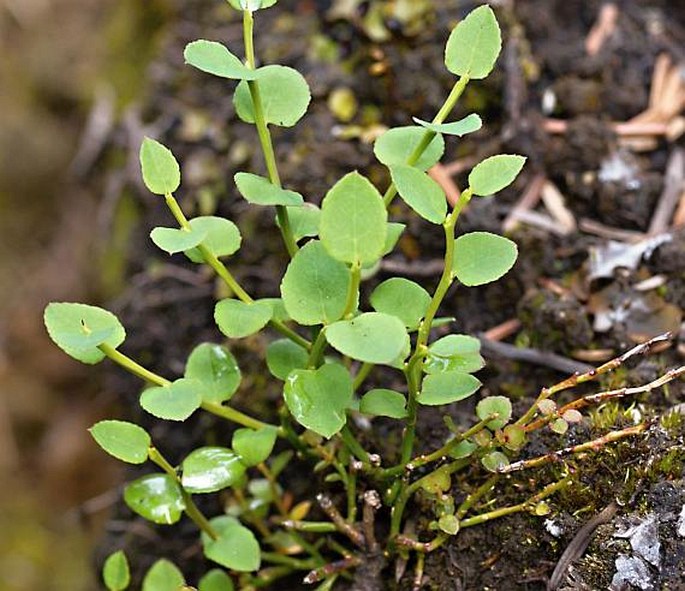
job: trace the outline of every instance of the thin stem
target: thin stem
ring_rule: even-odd
[[[341,429],[340,434],[345,445],[351,453],[365,464],[371,465],[368,452],[364,449],[355,437],[347,424]]]
[[[338,531],[338,528],[333,523],[327,522],[311,522],[303,521],[287,520],[282,522],[282,526],[287,529],[310,533],[333,533]]]
[[[351,265],[350,272],[350,283],[349,283],[344,311],[342,317],[345,319],[351,319],[355,312],[358,304],[359,290],[361,279],[361,263],[357,262]]]
[[[493,488],[499,479],[499,475],[493,475],[482,485],[469,495],[466,498],[461,504],[455,514],[458,519],[461,520],[475,504]]]
[[[280,554],[269,552],[262,552],[261,556],[264,561],[269,563],[287,566],[295,570],[308,571],[317,568],[318,566],[317,562],[313,559],[307,560],[303,560]]]
[[[353,384],[353,392],[356,392],[361,386],[375,366],[372,363],[366,362],[361,365],[354,379]]]
[[[313,344],[310,349],[310,354],[308,360],[308,366],[310,369],[314,369],[320,366],[323,359],[323,356],[327,343],[325,335],[325,330],[323,327],[319,332]]]
[[[204,402],[200,405],[202,409],[215,415],[245,427],[256,430],[269,427],[275,428],[275,426],[253,418],[231,407],[211,402]],[[285,434],[281,428],[277,428],[278,435],[284,437]]]

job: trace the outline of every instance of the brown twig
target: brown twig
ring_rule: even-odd
[[[532,209],[538,204],[546,178],[544,174],[536,174],[528,184],[517,202],[506,217],[502,224],[502,229],[504,233],[509,233],[516,227],[519,220],[519,216],[522,211],[528,211]]]
[[[491,341],[501,341],[505,339],[519,331],[521,327],[521,322],[516,318],[512,318],[490,329],[483,333],[483,337]]]
[[[557,187],[549,180],[544,183],[541,194],[543,202],[546,208],[552,216],[558,223],[564,235],[569,235],[577,230],[577,222],[571,211],[566,207],[563,196]]]
[[[321,581],[331,576],[345,571],[360,565],[362,561],[361,557],[355,555],[351,555],[341,560],[330,563],[311,571],[304,577],[303,582],[305,584],[313,584]]]
[[[345,535],[357,546],[361,548],[365,548],[364,536],[352,525],[346,521],[337,509],[329,496],[322,493],[317,496],[317,500],[320,506],[341,534]]]
[[[602,5],[598,15],[597,20],[588,34],[585,41],[585,51],[590,56],[594,56],[599,53],[606,40],[612,36],[616,30],[619,14],[619,8],[615,3],[610,2]]]
[[[667,230],[673,217],[673,215],[685,187],[685,151],[681,148],[675,148],[669,159],[666,170],[663,190],[656,208],[652,217],[648,232],[651,235],[659,234]]]
[[[362,522],[367,549],[370,553],[374,554],[379,551],[379,545],[375,536],[375,513],[381,506],[381,501],[380,497],[376,491],[371,490],[365,492],[363,496],[364,501],[363,512],[363,520]]]
[[[458,201],[461,193],[461,192],[452,178],[446,167],[440,164],[435,164],[427,173],[441,186],[445,193],[448,202],[453,208]]]
[[[579,229],[585,233],[621,242],[634,243],[638,243],[646,238],[646,234],[641,232],[621,229],[607,226],[588,218],[581,218],[579,225]]]

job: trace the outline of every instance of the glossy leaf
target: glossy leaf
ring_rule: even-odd
[[[102,574],[105,585],[109,591],[123,591],[130,585],[130,571],[128,561],[123,551],[119,550],[109,555],[104,564]]]
[[[507,456],[501,452],[495,451],[488,454],[481,459],[481,463],[488,471],[496,473],[501,469],[509,465],[509,460]]]
[[[525,164],[526,158],[518,155],[497,155],[486,159],[478,164],[471,172],[469,176],[469,185],[475,195],[480,196],[487,196],[498,192],[513,183]]]
[[[387,230],[387,213],[382,197],[375,187],[365,177],[354,171],[345,176],[332,187],[322,202],[320,226],[319,230],[322,244],[333,258],[348,263],[373,263],[381,257],[384,249]]]
[[[240,524],[235,518],[228,516],[221,516],[210,520],[211,527],[218,533],[218,539],[214,540],[203,532],[201,536],[205,557],[229,569],[240,572],[251,572],[259,569],[261,561],[261,554],[259,545],[253,533],[248,529]]]
[[[281,339],[268,344],[266,356],[266,362],[270,372],[279,379],[284,381],[293,369],[303,369],[307,367],[308,359],[308,353],[305,349],[288,339]]]
[[[390,129],[378,138],[374,145],[374,153],[379,161],[389,167],[400,165],[407,165],[408,160],[427,132],[421,127],[409,126]],[[443,137],[439,134],[434,138],[418,160],[413,166],[424,171],[436,164],[443,155],[445,147]]]
[[[398,392],[386,389],[375,389],[368,392],[361,398],[359,411],[363,413],[375,416],[383,416],[397,419],[401,419],[407,417],[406,400],[405,396]]]
[[[128,484],[124,491],[124,500],[129,508],[149,521],[160,524],[173,524],[179,520],[185,507],[185,503],[178,482],[168,474],[151,474],[142,477]]]
[[[475,393],[481,386],[481,382],[476,378],[469,374],[455,371],[443,372],[445,373],[429,374],[424,378],[421,391],[418,398],[419,403],[423,405],[435,406],[447,404],[459,401],[469,397]]]
[[[234,585],[232,579],[223,571],[219,569],[212,569],[201,578],[198,585],[198,591],[234,591]]]
[[[331,345],[342,354],[361,361],[380,364],[389,364],[396,360],[404,349],[409,338],[405,327],[401,320],[394,316],[381,313],[365,313],[351,320],[335,322],[326,329],[326,338]]]
[[[478,131],[482,128],[482,119],[476,114],[471,114],[460,120],[452,122],[439,124],[424,121],[415,117],[413,119],[415,123],[426,129],[446,135],[453,135],[459,137]]]
[[[424,363],[424,372],[429,373],[440,373],[448,371],[458,371],[468,373],[473,373],[484,367],[485,363],[480,353],[480,341],[476,338],[466,335],[451,334],[440,339],[430,345],[428,354]]]
[[[179,591],[181,587],[185,584],[184,578],[180,570],[171,562],[165,559],[161,559],[156,561],[148,571],[143,581],[142,587],[142,591]]]
[[[139,157],[142,171],[143,180],[149,191],[155,194],[162,195],[170,194],[177,190],[180,184],[181,177],[178,163],[170,150],[157,141],[150,138],[146,137],[141,145]]]
[[[258,332],[272,319],[273,309],[269,303],[258,301],[246,303],[236,299],[228,298],[218,302],[215,307],[214,318],[217,325],[223,334],[231,338],[242,338]]]
[[[453,268],[453,275],[463,284],[467,286],[477,286],[493,282],[500,278],[512,268],[518,256],[518,249],[515,243],[508,239],[498,235],[485,232],[475,232],[463,235],[456,239]]]
[[[285,382],[284,393],[285,400],[290,412],[298,423],[324,437],[329,438],[338,432],[346,423],[346,410],[353,399],[352,380],[349,373],[343,366],[336,363],[329,363],[316,370],[293,370]]]
[[[97,363],[105,357],[104,353],[98,349],[98,345],[107,344],[114,348],[118,347],[125,339],[125,330],[115,315],[101,308],[78,303],[50,303],[46,308],[44,314],[44,321],[48,334],[55,344],[70,356],[84,363],[91,364]]]
[[[444,222],[447,212],[447,202],[445,194],[439,184],[419,169],[404,165],[396,165],[391,168],[391,175],[400,196],[417,214],[431,223],[440,224]]]
[[[281,292],[284,305],[291,318],[300,324],[307,326],[333,322],[339,319],[344,312],[350,276],[347,266],[342,262],[331,257],[319,241],[311,241],[296,253],[289,265],[281,284]]]
[[[227,219],[215,216],[202,216],[190,220],[190,226],[206,234],[202,241],[202,245],[218,258],[231,255],[238,251],[241,245],[242,238],[239,229],[234,223]],[[196,263],[204,263],[204,258],[198,248],[191,248],[185,252],[186,256],[192,261]]]
[[[202,402],[203,383],[197,380],[185,379],[178,379],[168,386],[156,387],[151,387],[142,392],[140,399],[140,404],[143,409],[154,416],[165,420],[184,421],[198,409]]]
[[[201,382],[202,386],[201,394],[203,402],[221,403],[230,399],[237,390],[241,380],[241,372],[234,357],[226,347],[210,343],[204,343],[197,346],[190,355],[186,363],[185,377]]]
[[[97,423],[89,430],[93,438],[102,449],[117,459],[133,464],[143,464],[148,458],[148,451],[151,444],[150,436],[144,429],[132,423],[114,420],[105,420]]]
[[[391,278],[380,284],[373,292],[370,297],[370,303],[376,311],[396,316],[411,330],[417,328],[425,314],[431,301],[431,297],[427,291],[415,282],[402,278]]]
[[[296,192],[278,187],[265,178],[251,173],[239,172],[234,177],[235,182],[238,189],[242,196],[250,203],[255,205],[270,206],[301,206],[304,202],[302,195]]]
[[[271,455],[277,438],[277,429],[272,427],[264,427],[257,430],[246,428],[239,429],[234,432],[232,440],[232,444],[233,450],[240,456],[242,463],[249,467],[255,466],[265,461]]]
[[[321,216],[321,211],[319,207],[311,203],[305,203],[300,206],[287,207],[287,211],[292,232],[296,242],[305,237],[314,237],[318,236]],[[276,217],[276,222],[279,227],[281,226]]]
[[[483,399],[476,405],[476,413],[480,420],[484,420],[489,416],[496,413],[499,417],[488,422],[487,427],[492,430],[500,429],[506,425],[511,417],[512,413],[512,406],[509,399],[503,396],[491,396]]]
[[[191,452],[182,463],[182,487],[190,493],[209,493],[218,491],[231,486],[240,481],[246,471],[246,467],[242,462],[240,456],[231,449],[220,447],[202,447]]]
[[[257,82],[259,86],[265,119],[267,123],[285,127],[292,127],[303,117],[307,110],[311,99],[310,91],[307,82],[301,74],[292,68],[276,65],[271,65],[260,68],[256,71],[258,75]],[[252,98],[247,82],[243,81],[238,85],[234,97],[236,111],[240,119],[248,123],[255,123]]]
[[[488,5],[482,5],[469,13],[465,19],[458,24],[452,32],[447,42],[445,54],[445,63],[449,71],[460,76],[467,76],[473,79],[482,79],[488,76],[492,70],[501,50],[502,43],[500,30],[494,13]]]
[[[150,238],[155,245],[162,250],[170,254],[173,254],[185,251],[194,247],[201,243],[206,237],[207,233],[201,229],[196,227],[189,230],[163,227],[157,227],[152,230],[150,234]]]
[[[255,11],[260,9],[264,9],[272,6],[276,4],[278,0],[228,0],[230,5],[237,10],[246,10]]]
[[[184,52],[185,62],[190,65],[204,72],[220,77],[237,80],[253,80],[257,78],[257,73],[244,65],[240,59],[229,51],[223,44],[217,42],[205,40],[197,40],[186,45]]]

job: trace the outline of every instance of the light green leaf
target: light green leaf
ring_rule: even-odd
[[[235,431],[232,440],[232,446],[234,450],[240,457],[243,463],[248,467],[255,466],[265,461],[270,455],[273,450],[277,437],[277,429],[272,427],[264,427],[257,430],[242,428]]]
[[[471,172],[469,176],[469,185],[475,195],[480,196],[486,196],[494,194],[510,185],[516,178],[522,169],[526,161],[526,157],[515,155],[497,155],[488,158],[479,163]]]
[[[188,493],[209,493],[218,491],[231,486],[240,481],[246,471],[246,467],[242,462],[238,454],[231,449],[220,447],[202,447],[191,452],[184,460],[182,464],[182,486]]]
[[[239,80],[253,80],[257,78],[257,73],[246,66],[221,43],[205,40],[197,40],[186,45],[184,52],[185,62],[204,72],[225,78]]]
[[[335,363],[329,363],[316,370],[294,370],[287,378],[284,389],[284,395],[286,403],[290,412],[298,423],[324,437],[329,438],[340,431],[346,422],[346,411],[353,398],[352,380],[349,373],[342,365]]]
[[[405,224],[393,222],[388,222],[386,239],[382,255],[384,256],[393,251],[406,227]]]
[[[261,553],[259,545],[253,533],[238,522],[235,518],[228,516],[221,516],[210,520],[211,527],[219,534],[218,539],[214,540],[203,532],[201,536],[205,557],[229,569],[240,572],[251,572],[259,569],[261,561]]]
[[[323,200],[321,209],[320,232],[321,242],[332,257],[346,263],[373,263],[381,257],[384,249],[387,231],[387,213],[382,197],[375,187],[364,177],[356,172],[348,174],[334,185]]]
[[[289,265],[281,284],[281,292],[284,305],[291,318],[300,324],[307,326],[333,322],[339,319],[344,312],[350,276],[347,266],[342,262],[331,257],[319,241],[311,241],[296,253]]]
[[[239,172],[234,177],[235,182],[238,189],[242,196],[251,204],[266,206],[301,206],[304,202],[302,195],[296,192],[278,187],[265,178],[251,173]]]
[[[130,574],[129,565],[126,556],[121,549],[109,555],[104,564],[103,569],[103,580],[106,586],[109,591],[123,591],[130,585]]]
[[[456,371],[444,372],[446,373],[432,374],[428,375],[424,378],[421,392],[418,397],[418,402],[423,405],[436,406],[452,403],[465,399],[474,394],[481,387],[481,382],[476,378],[469,374]]]
[[[234,591],[234,586],[231,578],[224,572],[218,569],[212,569],[201,578],[198,585],[198,591]]]
[[[223,334],[231,338],[242,338],[253,334],[261,330],[271,320],[273,313],[273,307],[267,302],[258,301],[247,303],[232,298],[228,298],[216,303],[214,317],[217,325]]]
[[[454,536],[459,532],[460,526],[458,518],[454,515],[450,514],[443,514],[438,521],[438,525],[441,531],[450,535]]]
[[[445,194],[439,184],[419,169],[404,165],[396,165],[390,168],[392,179],[401,198],[419,215],[426,220],[435,224],[442,224],[447,214],[447,202]]]
[[[307,367],[308,359],[308,352],[302,347],[288,339],[283,339],[272,342],[267,348],[266,361],[270,373],[279,379],[284,381],[293,369],[303,369]]]
[[[431,297],[427,291],[415,282],[402,278],[391,278],[380,284],[373,292],[370,297],[370,303],[376,311],[398,317],[409,330],[416,329],[425,314],[431,301]]]
[[[512,268],[518,256],[518,249],[515,243],[508,239],[501,236],[485,232],[475,232],[460,236],[455,242],[455,250],[453,268],[453,274],[464,286],[478,286],[492,282],[500,278]]]
[[[269,65],[256,70],[258,76],[257,81],[260,91],[264,114],[266,122],[283,127],[292,127],[305,115],[311,99],[311,95],[307,82],[301,74],[292,68],[275,65]],[[253,102],[247,82],[243,81],[238,85],[234,97],[234,104],[239,118],[248,123],[255,123]]]
[[[488,76],[492,70],[501,50],[502,43],[500,29],[493,11],[488,5],[483,5],[470,12],[465,19],[458,24],[452,32],[447,42],[445,54],[445,63],[449,71],[460,76],[467,76],[473,79],[482,79]]]
[[[478,445],[468,440],[463,440],[450,449],[449,456],[455,459],[462,459],[470,456],[478,447]]]
[[[219,404],[230,399],[237,390],[241,380],[241,373],[235,358],[225,346],[209,343],[204,343],[197,346],[190,355],[187,361],[184,376],[202,383],[201,395],[203,402],[209,402]]]
[[[106,356],[97,346],[106,344],[116,349],[125,339],[125,330],[115,315],[101,308],[77,303],[50,303],[46,308],[44,314],[44,321],[48,334],[55,344],[72,357],[86,364],[96,364]]]
[[[314,237],[318,236],[321,216],[321,210],[316,205],[306,202],[300,206],[287,207],[287,211],[292,232],[296,242],[305,237]],[[276,217],[276,223],[280,229],[280,224]]]
[[[165,420],[184,421],[198,409],[202,402],[203,383],[197,380],[185,379],[178,379],[168,386],[147,388],[141,395],[140,400],[141,407],[152,415]]]
[[[489,471],[495,473],[499,472],[499,470],[509,465],[509,460],[507,456],[501,452],[495,451],[484,456],[481,460],[482,465]]]
[[[383,416],[397,419],[401,419],[407,417],[406,401],[405,396],[398,392],[386,389],[373,389],[365,394],[360,401],[360,412],[375,416]]]
[[[242,239],[239,229],[233,222],[224,218],[213,216],[200,216],[189,221],[190,225],[193,230],[197,230],[206,234],[202,241],[202,245],[218,258],[231,255],[238,251],[240,247]],[[204,263],[204,258],[198,248],[192,248],[184,253],[192,262],[199,263]]]
[[[471,114],[460,120],[454,122],[438,124],[424,121],[415,117],[413,119],[415,123],[426,129],[446,135],[452,135],[460,137],[482,129],[482,119],[476,114]]]
[[[452,334],[442,338],[430,345],[428,353],[424,363],[424,371],[429,374],[450,371],[458,371],[468,373],[476,372],[484,367],[485,363],[480,353],[480,341],[476,338],[465,335]]]
[[[255,11],[260,9],[264,9],[272,6],[276,4],[278,0],[228,0],[230,5],[237,10],[246,10]]]
[[[180,487],[177,481],[169,475],[159,473],[144,476],[128,484],[124,491],[124,500],[129,508],[149,521],[160,524],[172,524],[178,522],[185,507],[185,503]]]
[[[406,165],[415,148],[419,145],[426,132],[422,127],[410,126],[390,129],[378,138],[374,145],[374,153],[379,161],[389,167],[400,165]],[[424,171],[436,164],[443,155],[445,146],[442,136],[437,134],[418,160],[413,166]]]
[[[144,429],[132,423],[114,420],[105,420],[97,423],[89,430],[98,445],[105,451],[117,459],[133,464],[143,464],[148,458],[148,451],[151,444],[150,436]]]
[[[493,414],[497,413],[499,417],[488,422],[487,427],[492,430],[500,429],[506,425],[511,417],[512,413],[512,407],[511,402],[507,397],[501,396],[489,396],[479,401],[476,407],[476,413],[480,420],[484,420]]]
[[[381,313],[365,313],[351,320],[335,322],[326,329],[326,338],[331,345],[341,353],[355,359],[370,363],[383,364],[389,364],[395,361],[405,348],[409,338],[405,327],[401,320],[394,316]]]
[[[156,561],[148,571],[143,581],[142,591],[178,591],[185,583],[184,578],[180,570],[171,562],[165,559],[161,559]]]
[[[189,230],[161,227],[157,227],[152,230],[150,237],[154,244],[159,248],[170,254],[173,254],[185,251],[194,247],[201,243],[205,238],[207,233],[201,229],[196,227]]]
[[[141,165],[143,180],[149,191],[155,194],[164,195],[170,194],[177,190],[180,184],[181,177],[178,163],[170,150],[157,141],[146,136],[141,146],[139,156]]]

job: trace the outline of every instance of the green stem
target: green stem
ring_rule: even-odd
[[[308,360],[308,366],[310,369],[314,369],[320,366],[323,358],[323,356],[327,343],[325,336],[325,330],[323,327],[319,332],[313,344],[310,349],[310,354]]]
[[[355,262],[350,269],[350,283],[349,283],[344,311],[342,317],[347,320],[352,318],[356,310],[358,302],[360,282],[361,282],[361,262]]]
[[[338,531],[337,527],[333,523],[327,522],[318,522],[296,521],[289,520],[283,522],[283,526],[287,529],[310,533],[334,533]]]
[[[477,502],[493,488],[499,479],[499,475],[493,475],[484,484],[479,487],[464,500],[459,507],[455,515],[460,521],[474,505]]]
[[[364,362],[359,369],[354,379],[353,384],[353,392],[356,392],[360,388],[363,383],[375,366],[374,364],[368,362]]]
[[[370,464],[369,455],[357,440],[347,424],[345,425],[340,432],[342,438],[344,443],[350,452],[361,461],[366,464]]]
[[[314,560],[303,560],[280,554],[268,552],[262,552],[261,555],[262,559],[266,562],[287,566],[295,570],[309,571],[319,567],[319,564]]]

